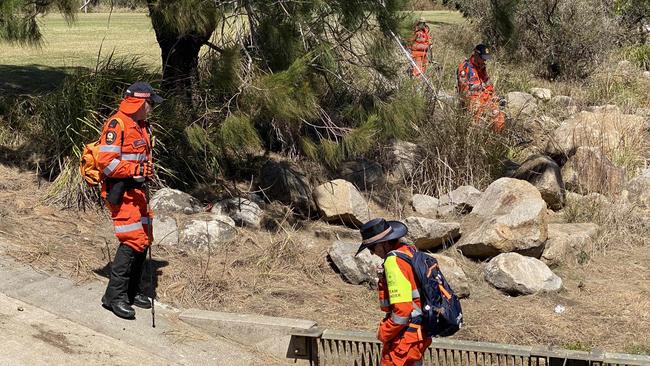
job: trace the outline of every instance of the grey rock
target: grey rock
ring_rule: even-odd
[[[509,92],[506,97],[507,103],[506,108],[507,114],[515,118],[522,116],[531,116],[535,113],[537,109],[537,105],[535,97],[527,93],[521,92]]]
[[[417,248],[421,250],[431,250],[444,245],[450,245],[461,236],[461,227],[459,223],[455,222],[439,222],[438,220],[419,217],[410,217],[405,220],[405,223],[409,229],[408,237],[412,240]]]
[[[621,112],[620,108],[616,105],[610,104],[606,104],[608,105],[593,106],[589,106],[584,109],[585,111],[593,113],[607,113],[620,114]]]
[[[260,228],[263,212],[257,203],[254,202],[245,198],[237,197],[222,200],[216,203],[210,212],[226,215],[233,219],[237,226],[248,227],[258,229]]]
[[[288,161],[269,161],[262,167],[260,175],[260,188],[264,190],[264,194],[271,200],[278,201],[290,206],[298,213],[308,217],[313,208],[312,193],[311,187],[304,175],[297,166]]]
[[[534,294],[540,292],[551,292],[560,290],[562,286],[562,280],[549,269],[548,266],[538,259],[524,256],[516,253],[505,253],[499,255],[488,262],[485,271],[485,279],[496,288],[512,295],[523,295]]]
[[[575,262],[580,251],[590,245],[598,232],[599,226],[592,223],[569,223],[567,224],[549,224],[548,235],[548,239],[541,260],[552,268],[568,262]]]
[[[470,296],[470,282],[462,268],[458,264],[455,259],[441,254],[428,254],[435,258],[438,261],[440,269],[446,279],[456,294],[460,298],[465,298]]]
[[[537,257],[541,256],[547,236],[548,221],[546,204],[538,190],[528,182],[521,180],[509,178],[501,178],[491,184],[483,194],[480,200],[464,222],[465,227],[463,236],[457,245],[459,249],[465,256],[485,258],[508,252],[516,252]]]
[[[338,179],[323,184],[317,187],[314,191],[314,199],[324,220],[331,223],[338,222],[358,227],[369,220],[369,214],[367,202],[353,184],[342,179]]]
[[[230,217],[211,213],[206,213],[193,216],[189,218],[181,225],[180,234],[180,245],[191,248],[206,249],[210,247],[232,241],[236,238],[237,230],[234,222]]]
[[[530,90],[530,94],[537,99],[545,102],[550,101],[552,97],[552,93],[550,89],[542,88],[531,88]]]
[[[469,213],[481,197],[482,193],[477,189],[471,186],[465,185],[467,186],[461,186],[454,190],[440,196],[439,202],[439,206],[452,206],[457,213],[462,214]]]
[[[431,196],[420,194],[414,194],[411,200],[411,205],[413,209],[417,214],[429,217],[436,217],[438,211],[439,201],[437,198]]]
[[[385,177],[383,169],[380,164],[363,159],[343,162],[339,165],[338,173],[341,178],[350,182],[355,185],[358,189],[363,191],[375,189],[381,187],[385,184]]]
[[[546,156],[537,154],[531,156],[516,170],[512,176],[514,178],[528,181],[536,187],[549,208],[556,210],[561,209],[565,204],[565,187],[560,168],[554,160]]]
[[[162,214],[160,215],[156,215],[153,220],[153,226],[154,242],[155,244],[164,245],[174,246],[178,245],[179,241],[179,233],[178,226],[176,221],[173,217]]]
[[[582,111],[564,121],[551,135],[545,149],[546,154],[563,165],[569,157],[573,156],[579,147],[601,147],[604,154],[609,154],[622,146],[625,142],[625,136],[642,134],[644,126],[644,118],[640,116],[624,114],[613,111],[607,113]]]
[[[200,203],[197,199],[186,193],[181,191],[169,188],[162,188],[156,192],[150,200],[150,204],[154,212],[177,213],[191,214],[200,212],[202,208]]]
[[[336,267],[347,282],[354,284],[369,283],[375,285],[377,284],[377,269],[382,265],[383,261],[378,257],[370,253],[367,249],[355,256],[355,254],[359,246],[359,243],[348,243],[340,241],[335,241],[328,251],[328,254],[332,262]]]
[[[646,171],[645,173],[633,179],[627,184],[628,198],[630,202],[642,208],[650,208],[650,175],[649,177]]]
[[[563,167],[561,173],[565,183],[566,189],[580,193],[589,193],[593,192],[604,193],[615,193],[621,191],[625,182],[626,177],[625,170],[614,165],[602,152],[599,148],[585,147],[579,147],[576,152],[567,162]]]
[[[388,152],[388,159],[391,166],[391,171],[393,176],[398,182],[409,178],[412,176],[413,172],[418,165],[419,161],[419,157],[418,146],[414,143],[403,141],[394,141],[391,146]]]

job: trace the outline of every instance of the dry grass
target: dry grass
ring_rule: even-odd
[[[578,207],[581,216],[574,215],[573,220],[592,220],[606,228],[594,247],[589,249],[589,260],[580,266],[560,268],[557,272],[563,279],[565,288],[561,293],[510,298],[489,286],[483,279],[483,264],[464,258],[451,247],[446,252],[460,262],[471,281],[471,297],[462,301],[467,320],[466,327],[454,337],[462,339],[521,344],[537,344],[584,348],[596,347],[612,351],[643,350],[650,344],[650,255],[644,243],[650,226],[636,216],[627,216],[610,208],[602,210],[600,216],[585,216],[594,209]],[[237,242],[213,246],[209,252],[186,251],[170,247],[154,246],[154,259],[160,262],[157,292],[160,300],[177,306],[310,319],[327,328],[348,328],[373,331],[382,314],[376,305],[376,293],[367,287],[347,284],[331,267],[325,254],[333,238],[313,233],[332,233],[335,228],[315,221],[295,230],[286,224],[277,233],[242,230]],[[110,223],[100,211],[81,214],[40,205],[39,198],[45,187],[39,188],[32,174],[0,166],[0,175],[5,188],[0,195],[0,236],[16,245],[8,251],[16,258],[37,268],[66,274],[79,282],[96,279],[108,262],[105,240],[109,241],[110,253],[114,254],[116,244],[111,232]],[[553,310],[558,303],[567,308],[564,314],[555,314]]]

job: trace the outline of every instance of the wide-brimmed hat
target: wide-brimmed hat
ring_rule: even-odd
[[[424,17],[420,17],[418,20],[418,24],[421,23],[426,23],[426,19]]]
[[[363,250],[371,247],[379,243],[401,238],[408,233],[408,229],[406,225],[398,221],[387,221],[382,218],[378,218],[371,220],[361,226],[360,230],[362,237],[362,242],[356,254],[358,254]]]

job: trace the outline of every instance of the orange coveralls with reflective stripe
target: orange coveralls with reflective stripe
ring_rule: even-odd
[[[377,336],[383,345],[381,357],[381,366],[415,366],[420,365],[424,352],[431,343],[431,339],[425,335],[416,317],[421,317],[421,303],[416,279],[410,264],[390,253],[384,262],[384,275],[380,277],[378,290],[381,310],[386,312],[386,316],[380,323]],[[408,245],[399,243],[395,249],[411,256]]]
[[[484,114],[489,114],[493,127],[496,132],[502,131],[505,126],[505,115],[499,108],[498,102],[495,100],[494,89],[488,75],[485,67],[481,68],[476,67],[470,60],[466,60],[458,66],[457,74],[458,92],[462,102],[474,115],[475,121],[479,121]]]
[[[425,73],[428,65],[428,50],[430,45],[431,39],[428,28],[427,27],[416,30],[414,35],[411,40],[411,55],[417,67],[413,67],[412,72],[412,77],[419,77],[421,73]]]
[[[114,115],[107,119],[103,127],[100,141],[98,165],[106,178],[125,179],[132,179],[139,164],[150,160],[150,148],[151,144],[146,122],[136,122],[120,110]],[[125,191],[121,203],[116,205],[107,204],[110,211],[116,235],[119,241],[138,252],[144,252],[153,240],[147,235],[153,231],[149,227],[152,222],[152,213],[147,211],[147,200],[144,188],[132,188]],[[105,179],[102,185],[102,198],[106,199],[111,179]],[[122,121],[123,129],[117,118]]]

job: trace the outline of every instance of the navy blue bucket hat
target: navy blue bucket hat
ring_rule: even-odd
[[[356,254],[358,255],[364,249],[369,248],[379,243],[401,238],[408,233],[408,229],[406,225],[398,221],[387,221],[382,218],[378,218],[371,220],[361,226],[360,230],[362,237],[362,242]]]

